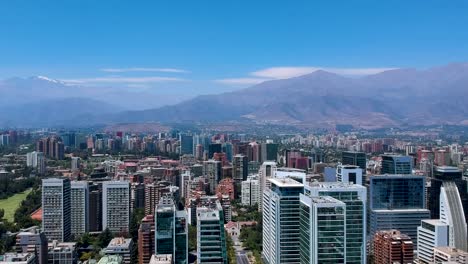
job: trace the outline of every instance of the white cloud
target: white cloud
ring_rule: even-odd
[[[260,78],[229,78],[227,79],[223,79],[213,80],[216,82],[224,84],[237,85],[250,85],[257,84],[268,80],[270,79]]]
[[[67,83],[79,84],[94,83],[134,83],[132,84],[139,83],[143,83],[166,82],[172,82],[187,81],[186,79],[170,77],[151,76],[147,77],[101,77],[91,78],[69,79],[60,80]]]
[[[186,73],[190,72],[182,69],[170,68],[147,68],[137,67],[133,67],[131,68],[106,68],[100,69],[100,71],[114,73],[133,72],[156,72],[175,73]]]

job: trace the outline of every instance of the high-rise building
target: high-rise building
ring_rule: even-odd
[[[208,159],[214,158],[213,157],[214,153],[221,153],[222,151],[222,144],[220,143],[210,143],[208,149]]]
[[[440,196],[442,184],[445,182],[454,182],[457,186],[463,207],[465,218],[468,218],[468,197],[467,186],[466,182],[462,178],[462,171],[456,167],[440,166],[434,168],[434,174],[431,180],[431,186],[429,192],[429,208],[431,212],[431,219],[440,219]]]
[[[76,170],[80,170],[81,159],[78,157],[72,157],[71,160],[71,169],[72,171]]]
[[[264,190],[266,190],[267,179],[274,177],[275,173],[277,169],[277,165],[275,161],[265,161],[261,166],[259,170],[259,177],[260,191],[260,195],[262,196],[264,192]],[[259,206],[259,211],[262,211],[263,205],[263,199],[261,196]]]
[[[412,174],[413,164],[413,157],[409,156],[397,155],[387,154],[383,154],[385,155],[381,155],[382,160],[381,167],[381,174]]]
[[[130,187],[128,181],[108,181],[102,183],[102,224],[103,230],[108,229],[114,233],[127,233],[129,229],[130,219]]]
[[[102,182],[96,182],[88,184],[89,194],[89,208],[88,206],[89,214],[88,222],[90,232],[98,232],[102,231]]]
[[[246,180],[248,175],[248,158],[242,154],[238,154],[234,156],[232,164],[233,170],[233,177],[235,185],[235,197],[239,197],[240,196],[242,181]]]
[[[387,230],[396,229],[412,238],[415,246],[417,243],[417,229],[421,224],[421,220],[430,219],[430,212],[425,207],[425,177],[412,175],[379,175],[370,177],[369,193],[369,234],[372,235],[381,230]]]
[[[71,234],[73,238],[77,238],[85,233],[89,232],[89,191],[88,182],[84,181],[72,181],[71,184]]]
[[[354,263],[358,264],[366,262],[366,209],[367,189],[360,185],[349,183],[331,182],[327,183],[323,182],[314,182],[304,187],[304,195],[312,197],[330,196],[344,203],[346,211],[345,224],[346,229],[345,234],[346,263]],[[317,223],[311,222],[315,225]],[[308,228],[315,228],[313,226]]]
[[[160,198],[164,195],[162,194],[169,192],[169,190],[170,182],[164,181],[160,181],[157,183],[145,184],[145,215],[153,215],[156,207],[159,203]]]
[[[228,264],[226,240],[224,226],[224,218],[223,209],[218,200],[208,205],[196,208],[197,220],[197,263],[203,264],[206,263],[213,263]]]
[[[180,143],[180,153],[181,155],[186,154],[193,154],[193,136],[188,134],[185,134],[181,133],[179,137]]]
[[[385,230],[377,232],[374,236],[373,241],[373,245],[374,259],[375,263],[384,264],[392,264],[396,263],[405,264],[412,264],[414,256],[414,247],[413,243],[411,239],[408,235],[404,234],[397,230]]]
[[[454,182],[450,181],[445,181],[441,187],[440,198],[440,221],[449,226],[449,242],[448,246],[457,248],[461,250],[468,251],[468,245],[467,224],[463,209],[462,201],[457,186]]]
[[[259,204],[262,197],[260,191],[260,184],[258,179],[258,175],[252,175],[247,177],[247,180],[246,180],[242,182],[241,197],[241,202],[243,205],[252,206],[257,204],[258,205]]]
[[[145,208],[145,185],[144,183],[136,182],[132,182],[130,186],[130,211],[132,214],[134,210],[137,209],[141,208]]]
[[[312,197],[300,194],[300,221],[299,219],[300,232],[291,236],[300,236],[300,260],[294,258],[287,261],[282,260],[273,263],[300,263],[311,264],[334,263],[355,263],[357,262],[347,260],[346,235],[346,204],[330,196]],[[288,254],[296,254],[295,247],[293,247],[293,240],[290,245],[283,245],[283,250],[288,248],[292,251]]]
[[[365,178],[365,174],[363,177],[363,171],[359,166],[355,165],[346,165],[338,164],[336,171],[336,181],[346,183],[352,183],[356,184],[363,185],[366,183]]]
[[[48,244],[47,239],[44,233],[40,231],[37,227],[25,229],[19,232],[16,237],[16,253],[26,253],[35,254],[37,258],[37,264],[47,264]]]
[[[294,263],[300,263],[300,254],[299,240],[300,230],[297,220],[300,214],[300,202],[299,195],[303,193],[304,185],[292,179],[288,178],[279,179],[275,178],[268,178],[270,188],[264,190],[263,195],[263,257],[267,264]]]
[[[417,238],[418,242],[417,246],[418,258],[419,263],[426,264],[432,263],[434,258],[434,254],[433,250],[435,247],[448,246],[448,236],[449,238],[448,226],[439,220],[422,220],[421,225],[418,230]]]
[[[347,151],[343,151],[342,154],[342,158],[341,163],[344,165],[354,165],[359,166],[363,171],[364,176],[366,173],[366,154],[363,152]]]
[[[206,177],[207,177],[209,184],[209,189],[212,194],[214,194],[219,181],[221,180],[221,173],[222,163],[219,161],[213,160],[203,161],[203,172]]]
[[[49,241],[56,240],[61,242],[70,240],[71,236],[71,196],[70,183],[69,179],[50,178],[42,180],[42,229]]]
[[[266,143],[262,143],[261,146],[261,160],[262,162],[271,161],[277,161],[278,151],[278,144],[271,141],[267,141]]]
[[[177,211],[174,202],[172,195],[163,196],[155,210],[155,255],[164,254],[171,254],[175,264],[188,264],[188,236],[187,217],[185,211]]]
[[[143,218],[138,231],[138,264],[146,264],[150,262],[151,257],[154,253],[154,244],[155,238],[154,240],[155,230],[155,223],[153,215],[148,215]]]
[[[46,170],[46,165],[44,153],[35,151],[28,153],[27,154],[27,166],[30,167],[35,168],[37,173],[40,175],[44,175]]]

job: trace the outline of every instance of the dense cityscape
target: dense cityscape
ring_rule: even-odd
[[[439,128],[398,131],[398,136],[380,137],[385,132],[341,131],[336,129],[308,134],[277,134],[273,136],[210,131],[196,132],[174,129],[153,133],[130,133],[122,131],[11,130],[1,133],[0,185],[2,196],[0,202],[1,230],[0,263],[272,263],[449,263],[467,263],[468,143],[464,142],[465,132],[452,128]]]

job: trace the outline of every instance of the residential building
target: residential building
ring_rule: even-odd
[[[219,263],[226,264],[228,263],[226,242],[224,226],[224,218],[223,209],[218,201],[216,201],[206,206],[198,207],[196,211],[197,217],[197,263],[201,264],[208,263]]]
[[[62,242],[70,240],[71,236],[71,191],[69,179],[65,178],[61,179],[57,178],[42,179],[42,229],[49,241],[56,240]]]
[[[150,215],[154,214],[154,211],[156,207],[159,203],[160,198],[162,197],[164,193],[168,193],[169,191],[169,187],[171,183],[167,181],[160,181],[156,183],[145,184],[145,215]]]
[[[408,235],[404,234],[397,230],[382,230],[384,231],[379,231],[374,235],[373,242],[374,262],[380,264],[393,264],[397,263],[404,264],[412,264],[414,256],[414,245],[411,239]]]
[[[89,232],[89,189],[87,181],[72,181],[71,184],[71,234],[73,238],[77,238],[85,233]]]
[[[209,184],[209,191],[213,194],[215,193],[218,183],[221,179],[221,173],[222,163],[219,161],[213,160],[203,161],[203,172],[206,177],[207,177]]]
[[[40,175],[44,175],[46,170],[46,163],[44,153],[35,151],[28,153],[27,154],[27,166],[30,167],[35,168],[37,173]]]
[[[300,214],[300,204],[299,195],[303,193],[304,185],[292,179],[288,178],[276,179],[278,178],[268,178],[270,188],[264,190],[263,195],[263,258],[267,264],[296,263],[300,263],[300,254],[299,241],[300,229],[297,220]]]
[[[346,263],[350,264],[354,263],[358,264],[366,262],[366,211],[367,189],[360,185],[349,183],[345,183],[337,182],[333,183],[321,182],[313,182],[304,187],[304,195],[314,197],[330,196],[344,203],[346,211],[345,224],[346,229],[345,234]]]
[[[260,185],[258,178],[258,174],[256,175],[252,175],[247,177],[247,180],[246,180],[242,182],[241,191],[241,202],[243,205],[252,206],[257,205],[259,204],[261,200]]]
[[[232,168],[233,166],[233,177],[235,185],[235,197],[239,197],[241,192],[241,189],[242,181],[246,180],[248,175],[248,157],[241,154],[238,154],[233,157]]]
[[[153,215],[148,215],[143,218],[138,231],[138,264],[146,264],[150,262],[151,257],[154,253],[155,220]]]
[[[81,163],[81,159],[78,157],[71,157],[71,169],[72,171],[79,170],[80,170]]]
[[[129,229],[130,219],[130,186],[128,181],[107,181],[102,183],[103,192],[102,195],[102,222],[103,230],[108,229],[114,233],[127,233]]]

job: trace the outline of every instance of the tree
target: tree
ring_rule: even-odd
[[[113,236],[112,232],[107,228],[98,236],[97,242],[96,242],[98,247],[100,248],[104,248],[107,247],[107,246],[111,240],[112,240]]]
[[[225,230],[225,232],[226,242],[228,258],[228,263],[231,264],[236,263],[236,256],[234,246],[232,239],[228,234]]]
[[[188,236],[189,242],[188,240],[189,247],[189,251],[193,251],[197,250],[197,230],[196,226],[188,225]]]

